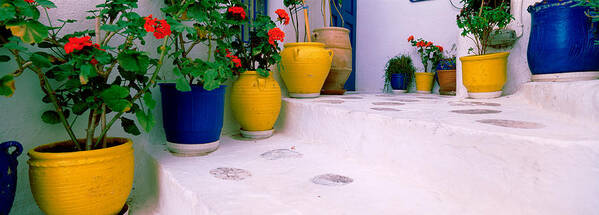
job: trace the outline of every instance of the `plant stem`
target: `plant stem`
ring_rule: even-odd
[[[131,101],[134,101],[142,96],[149,89],[151,85],[155,84],[156,80],[157,77],[160,71],[160,70],[164,63],[164,59],[166,55],[166,46],[168,41],[168,37],[167,37],[163,39],[164,41],[161,47],[162,50],[159,62],[150,80],[149,84],[148,84],[133,97],[132,97]],[[99,145],[101,142],[100,140],[105,138],[106,134],[111,127],[125,112],[119,112],[116,116],[111,119],[110,121],[102,131],[96,143],[95,142],[95,146]]]
[[[85,145],[85,150],[88,151],[92,149],[92,145],[93,141],[95,126],[95,121],[97,114],[97,109],[92,109],[94,110],[90,110],[89,116],[88,127],[86,130],[86,135],[87,133]]]
[[[106,105],[107,104],[103,103],[101,109],[101,130],[105,130],[106,128]],[[102,137],[104,138],[101,138],[102,146],[102,148],[106,148],[107,147],[106,138]]]

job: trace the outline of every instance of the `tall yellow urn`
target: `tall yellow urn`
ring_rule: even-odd
[[[507,65],[509,52],[500,52],[491,54],[481,55],[465,56],[460,58],[462,65],[462,77],[464,86],[467,88],[469,97],[477,99],[493,98],[500,97],[504,86],[507,80]]]
[[[241,133],[244,137],[253,138],[266,138],[272,136],[274,131],[274,126],[280,113],[281,105],[281,90],[279,85],[273,77],[272,71],[268,77],[264,77],[260,75],[255,71],[245,71],[233,84],[230,97],[231,101],[231,106],[235,119],[241,124]]]
[[[287,88],[288,93],[290,97],[299,98],[311,98],[318,97],[328,75],[330,70],[334,54],[332,50],[326,50],[324,43],[312,42],[302,42],[300,43],[288,43],[284,45],[284,49],[281,53],[282,59],[280,65],[280,74]]]
[[[74,147],[72,141],[65,141],[39,146],[29,151],[29,173],[31,190],[35,200],[42,211],[49,215],[115,215],[123,208],[131,190],[133,182],[134,170],[134,154],[131,140],[123,138],[108,138],[108,143],[112,143],[111,147],[89,151],[67,152],[61,151],[71,151]]]

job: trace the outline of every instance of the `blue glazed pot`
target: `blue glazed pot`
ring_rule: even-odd
[[[528,7],[532,17],[532,24],[527,54],[529,67],[533,74],[547,74],[573,72],[594,71],[599,71],[599,46],[593,45],[594,41],[599,39],[598,23],[592,24],[591,19],[585,15],[585,11],[589,11],[589,7],[571,7],[576,3],[570,0],[545,0]]]
[[[404,75],[402,74],[392,74],[391,77],[391,85],[394,90],[407,90],[407,86],[408,84]]]
[[[22,152],[23,148],[18,142],[11,141],[0,144],[0,215],[7,215],[10,211],[13,204],[14,199],[16,190],[17,180],[17,167],[18,163],[17,158]],[[14,147],[15,149],[9,154],[9,149]]]
[[[160,88],[162,96],[163,122],[167,141],[171,143],[182,144],[203,144],[217,142],[220,138],[221,132],[223,125],[225,94],[225,86],[209,91],[205,90],[202,86],[191,86],[192,91],[188,92],[181,92],[176,89],[174,84],[160,84]]]

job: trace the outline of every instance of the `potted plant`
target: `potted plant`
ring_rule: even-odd
[[[570,1],[544,0],[528,7],[528,10],[531,14],[531,29],[527,54],[528,64],[532,74],[532,81],[567,81],[590,80],[599,78],[599,46],[595,45],[599,43],[599,30],[598,23],[592,21],[599,21],[599,1],[595,0],[580,0]]]
[[[490,34],[494,28],[504,28],[513,18],[509,12],[509,8],[504,2],[496,7],[491,7],[487,5],[490,1],[462,0],[464,4],[464,8],[457,17],[457,26],[462,29],[461,35],[469,38],[474,42],[476,50],[470,48],[469,53],[474,52],[475,55],[460,57],[462,64],[462,77],[464,85],[468,91],[469,97],[474,98],[495,98],[501,96],[503,87],[507,79],[507,59],[510,52],[503,52],[488,54]]]
[[[390,86],[394,92],[403,93],[407,92],[410,88],[411,83],[413,79],[414,74],[416,70],[413,65],[412,60],[408,55],[400,55],[392,58],[388,61],[385,67],[385,91],[388,92]]]
[[[168,57],[173,60],[174,66],[172,73],[175,80],[168,81],[160,84],[162,99],[164,129],[166,134],[168,150],[178,155],[189,156],[203,155],[215,151],[218,147],[223,124],[225,96],[225,88],[224,83],[232,77],[232,65],[239,63],[239,58],[229,55],[215,54],[216,50],[230,49],[235,35],[240,34],[241,30],[239,26],[247,17],[244,8],[238,2],[230,1],[223,3],[219,1],[172,1],[163,10],[168,16],[167,20],[172,26],[172,34],[169,45],[171,52]],[[191,55],[198,45],[206,46],[204,56]]]
[[[315,42],[320,42],[325,44],[325,48],[333,51],[334,55],[329,73],[321,91],[322,94],[329,95],[343,95],[345,92],[344,86],[352,71],[352,48],[350,40],[350,30],[342,26],[344,22],[340,23],[340,26],[334,26],[331,21],[329,27],[327,27],[327,18],[325,8],[324,10],[327,1],[331,3],[329,8],[331,12],[333,7],[339,12],[337,5],[342,5],[342,0],[334,1],[326,0],[321,0],[324,25],[326,27],[314,29],[312,35]],[[329,13],[329,19],[331,19],[331,13]],[[342,15],[341,18],[343,20]]]
[[[160,59],[153,59],[147,53],[139,51],[150,26],[154,31],[154,36],[159,39],[169,34],[167,22],[144,27],[144,18],[134,12],[137,6],[137,0],[106,1],[90,11],[90,19],[95,20],[95,25],[68,34],[64,27],[77,20],[52,20],[47,12],[47,8],[56,8],[49,0],[29,0],[25,1],[4,1],[0,15],[0,23],[10,29],[13,36],[8,38],[0,37],[4,43],[3,48],[8,50],[12,56],[3,56],[19,66],[16,71],[1,77],[0,94],[11,97],[15,89],[14,79],[27,71],[37,75],[44,97],[41,101],[51,104],[54,109],[43,112],[41,119],[47,124],[62,124],[70,140],[39,146],[29,151],[29,173],[31,190],[38,205],[45,214],[117,214],[124,206],[132,187],[134,166],[133,144],[130,139],[106,136],[109,130],[119,119],[126,133],[137,135],[141,133],[129,115],[134,115],[145,130],[153,128],[152,108],[156,105],[149,89],[154,86],[166,52],[166,38],[159,50]],[[79,117],[87,119],[87,125],[79,139],[74,125]],[[40,12],[46,17],[48,26],[39,22]]]
[[[456,48],[455,43],[452,47],[451,51],[447,51],[442,58],[437,66],[436,71],[437,69],[438,82],[440,87],[439,91],[441,95],[456,95],[456,59],[455,52]]]
[[[315,42],[311,42],[311,38],[307,37],[308,42],[299,42],[298,11],[303,8],[306,32],[310,32],[307,10],[304,7],[303,0],[284,0],[284,5],[288,8],[292,18],[292,23],[294,27],[297,42],[284,44],[284,48],[281,53],[282,59],[280,64],[280,74],[287,88],[288,93],[290,97],[301,98],[309,98],[318,97],[330,70],[333,57],[333,51],[324,49],[324,43]],[[282,38],[280,34],[278,38]]]
[[[279,54],[280,48],[278,42],[284,40],[284,34],[268,16],[261,15],[257,15],[254,21],[244,24],[249,26],[249,42],[244,42],[238,34],[231,51],[227,50],[221,51],[217,54],[234,56],[240,60],[239,64],[231,65],[231,69],[240,77],[233,84],[231,90],[231,105],[234,117],[240,123],[242,136],[253,139],[260,138],[266,138],[272,136],[274,131],[274,125],[279,115],[281,106],[281,89],[277,82],[272,76],[271,67],[279,62],[281,58]],[[290,20],[289,15],[283,9],[279,9],[275,11],[278,16],[277,20],[282,24],[288,24]]]
[[[8,215],[10,211],[13,204],[16,190],[17,182],[17,167],[18,163],[17,158],[22,152],[23,148],[18,142],[12,141],[0,143],[0,214],[4,214]]]
[[[417,47],[417,51],[421,59],[422,63],[424,67],[424,72],[416,72],[415,75],[417,93],[428,94],[432,93],[433,84],[435,72],[434,70],[437,66],[442,57],[443,47],[436,45],[432,42],[424,40],[421,38],[415,39],[414,36],[410,36],[408,39],[412,46]]]

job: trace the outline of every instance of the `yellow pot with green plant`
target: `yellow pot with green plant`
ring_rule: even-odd
[[[164,20],[159,20],[148,14],[136,14],[137,5],[109,2],[98,5],[91,15],[96,17],[95,24],[86,29],[77,28],[79,33],[59,31],[71,29],[70,22],[59,21],[45,17],[58,28],[48,28],[36,19],[40,16],[30,11],[42,11],[47,14],[47,9],[57,7],[50,1],[33,1],[29,3],[2,5],[12,10],[14,14],[0,13],[0,25],[11,23],[8,27],[14,36],[4,48],[10,51],[12,61],[1,65],[5,67],[19,66],[17,70],[0,75],[0,95],[11,97],[16,89],[15,82],[23,73],[34,73],[39,80],[43,94],[43,107],[53,107],[40,115],[43,122],[50,124],[62,124],[70,140],[36,147],[30,151],[29,169],[31,192],[42,212],[49,215],[69,215],[92,214],[108,215],[117,214],[124,208],[132,187],[134,171],[134,156],[132,142],[126,138],[108,138],[107,133],[118,120],[126,132],[137,136],[141,133],[131,116],[135,117],[144,130],[149,131],[154,123],[152,110],[156,104],[149,89],[155,84],[167,51],[167,39],[162,40],[163,47],[158,49],[159,58],[153,58],[142,50],[146,48],[138,45],[142,41],[148,41],[146,35],[148,31],[159,40],[170,35],[170,25]],[[85,124],[84,132],[75,132],[78,124]],[[119,24],[111,25],[116,17],[120,17]],[[87,123],[78,123],[77,119],[87,118]],[[128,40],[116,39],[116,32]],[[80,140],[76,134],[85,134]],[[20,50],[33,50],[37,52],[24,52]],[[57,8],[57,12],[69,9]]]
[[[424,72],[419,72],[415,73],[415,77],[416,83],[417,93],[431,94],[433,89],[435,70],[443,57],[443,47],[439,45],[435,45],[433,42],[424,40],[421,38],[416,39],[412,34],[407,40],[410,42],[413,47],[416,47],[422,63],[424,67]]]
[[[464,9],[459,14],[457,20],[458,27],[462,29],[461,35],[470,38],[474,42],[476,49],[476,53],[472,47],[469,51],[469,53],[474,51],[475,55],[459,57],[462,63],[462,77],[464,86],[467,88],[469,97],[483,99],[500,97],[504,86],[507,81],[507,65],[509,52],[503,52],[491,54],[487,53],[492,31],[496,28],[501,29],[508,25],[513,18],[509,11],[509,6],[504,3],[496,5],[488,5],[491,3],[484,1],[480,2],[474,1],[465,1]]]

